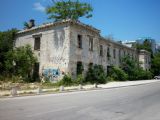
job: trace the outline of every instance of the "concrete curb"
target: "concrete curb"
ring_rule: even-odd
[[[101,84],[97,86],[99,87],[95,88],[93,84],[91,88],[91,84],[90,86],[89,84],[90,88],[88,88],[85,86],[83,86],[83,89],[79,89],[78,90],[79,86],[77,86],[77,89],[66,89],[65,91],[51,92],[46,92],[45,94],[45,91],[38,94],[34,93],[36,94],[26,94],[22,95],[10,96],[4,96],[0,97],[1,98],[14,98],[23,97],[34,96],[38,96],[52,94],[50,95],[55,94],[55,95],[58,94],[65,93],[65,94],[73,92],[78,92],[98,90],[109,89],[122,88],[124,87],[137,86],[149,84],[157,82],[160,82],[159,80],[144,80],[140,81],[134,81],[118,82],[113,82],[106,84]],[[74,86],[73,88],[75,88]]]

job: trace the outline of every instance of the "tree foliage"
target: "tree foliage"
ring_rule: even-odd
[[[29,24],[30,23],[24,22],[23,26],[24,24],[24,29],[28,29],[31,28]]]
[[[7,31],[1,32],[0,33],[0,72],[1,70],[0,74],[1,78],[5,77],[16,76],[21,76],[24,80],[29,79],[32,81],[32,73],[34,65],[34,64],[36,61],[37,60],[32,51],[30,46],[29,45],[17,48],[14,48],[15,36],[18,31],[17,29],[12,29]]]
[[[160,73],[160,52],[156,53],[153,57],[151,67],[151,69],[154,75],[159,75]]]
[[[137,80],[148,79],[152,78],[152,73],[150,71],[146,71],[141,68],[139,64],[140,64],[138,61],[134,60],[129,56],[124,56],[126,57],[122,58],[122,63],[121,67],[125,72],[126,73],[128,74],[128,79],[131,80]]]
[[[4,56],[8,53],[7,52],[13,49],[14,41],[16,32],[19,30],[16,29],[12,29],[7,31],[1,32],[0,33],[0,67],[1,73],[0,74],[4,73],[5,69],[5,61],[8,59]]]
[[[146,50],[152,54],[153,54],[153,53],[150,40],[147,39],[146,38],[142,44],[137,43],[133,45],[138,51],[143,49]]]
[[[67,1],[63,1],[53,2],[53,5],[52,6],[48,6],[46,9],[46,13],[49,14],[49,19],[54,19],[56,21],[60,21],[66,19],[64,20],[68,19],[77,20],[81,17],[82,17],[86,16],[84,17],[88,18],[92,17],[91,11],[92,13],[93,9],[90,4],[86,3],[79,2],[79,0],[74,1],[68,0]]]
[[[32,51],[30,46],[28,45],[20,47],[13,49],[15,50],[11,50],[8,52],[7,53],[5,57],[8,59],[5,62],[5,67],[7,72],[18,76],[22,76],[24,79],[25,80],[32,79],[32,71],[37,60]]]

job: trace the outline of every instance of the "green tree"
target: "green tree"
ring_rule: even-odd
[[[155,54],[152,60],[151,69],[152,73],[155,75],[159,75],[160,73],[160,52],[159,52]]]
[[[11,30],[0,32],[0,70],[1,70],[0,74],[4,74],[5,70],[5,62],[8,58],[5,57],[5,55],[6,55],[8,51],[12,50],[14,45],[15,34],[16,34],[18,30],[16,29],[11,29]]]
[[[142,44],[137,43],[133,45],[135,49],[136,48],[138,51],[142,49],[149,51],[152,55],[153,54],[151,46],[151,44],[150,40],[147,39],[146,38]]]
[[[8,52],[7,53],[5,57],[8,59],[5,62],[5,67],[8,73],[13,74],[18,76],[22,76],[24,80],[31,80],[32,82],[32,71],[37,60],[32,51],[30,46],[28,45],[20,47],[13,49],[15,50],[11,50]]]
[[[152,73],[150,71],[146,71],[141,68],[139,64],[140,64],[138,61],[134,60],[130,57],[128,56],[124,56],[126,57],[122,58],[122,63],[121,67],[128,75],[128,79],[131,80],[135,80],[148,79],[152,78]]]
[[[63,1],[53,2],[54,3],[53,5],[46,8],[46,13],[49,14],[49,19],[54,19],[56,21],[60,21],[66,19],[78,20],[80,17],[84,17],[88,18],[92,17],[91,11],[92,13],[93,9],[90,4],[86,3],[79,2],[79,0],[74,1],[68,0],[67,1]]]
[[[23,26],[24,24],[24,29],[28,29],[31,28],[29,24],[30,23],[24,22]]]

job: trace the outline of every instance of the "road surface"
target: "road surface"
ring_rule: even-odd
[[[89,91],[84,91],[78,92],[47,95],[43,95],[27,97],[23,97],[3,99],[0,100],[0,120],[160,120],[160,82],[155,82],[157,83],[153,83],[142,85],[125,87],[121,88],[108,89]]]

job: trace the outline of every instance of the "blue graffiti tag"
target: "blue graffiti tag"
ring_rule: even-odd
[[[55,77],[60,75],[60,73],[59,69],[56,69],[51,68],[47,69],[44,69],[43,71],[43,75],[47,77],[54,76],[55,76]]]

